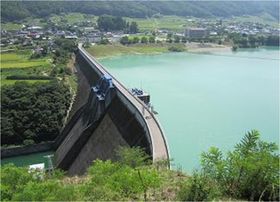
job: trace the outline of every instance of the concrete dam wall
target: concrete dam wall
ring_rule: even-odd
[[[168,148],[161,128],[153,113],[149,109],[141,100],[130,93],[124,86],[105,70],[105,68],[100,64],[82,48],[79,47],[76,57],[79,66],[91,88],[83,90],[90,91],[87,102],[78,109],[67,123],[58,139],[56,140],[55,165],[59,168],[68,171],[69,175],[81,174],[85,173],[87,169],[95,159],[100,159],[104,160],[109,159],[116,160],[115,151],[119,146],[139,146],[145,149],[146,153],[150,155],[154,161],[164,159],[169,160]]]

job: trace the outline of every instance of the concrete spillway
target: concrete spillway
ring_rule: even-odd
[[[69,121],[65,127],[57,141],[57,149],[55,155],[55,163],[57,167],[68,171],[69,174],[83,174],[94,159],[115,159],[115,150],[120,146],[140,146],[152,157],[153,161],[164,159],[168,160],[169,157],[167,144],[162,130],[154,115],[141,100],[134,96],[99,63],[80,46],[77,53],[77,61],[86,79],[90,86],[95,86],[90,89],[83,89],[90,91],[87,102],[79,108]]]

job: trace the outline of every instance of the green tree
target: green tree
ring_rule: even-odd
[[[133,34],[137,33],[139,31],[137,23],[133,21],[133,23],[132,21],[129,27],[129,32]]]
[[[109,31],[124,30],[126,28],[127,24],[125,20],[120,17],[118,17],[107,15],[101,15],[103,16],[99,16],[97,21],[98,27],[101,30],[105,31]]]
[[[139,37],[133,37],[133,42],[134,44],[139,43],[140,40]]]
[[[149,39],[149,43],[155,43],[155,37],[154,36],[150,36]]]
[[[278,36],[276,35],[271,35],[270,37],[269,35],[265,41],[265,44],[269,46],[279,46],[280,44],[279,45],[280,38],[279,34]]]
[[[172,35],[173,34],[169,33],[168,32],[166,40],[168,43],[172,43],[173,39],[172,41]]]
[[[141,43],[145,43],[145,45],[148,41],[147,37],[143,36],[141,39]]]
[[[187,38],[186,37],[182,37],[182,41],[181,39],[182,43],[186,43],[187,42]]]
[[[278,148],[275,143],[268,143],[260,140],[260,135],[258,131],[254,130],[247,133],[240,143],[238,143],[233,151],[228,153],[226,157],[224,158],[221,151],[216,148],[211,148],[209,152],[202,154],[202,169],[203,173],[221,185],[221,188],[226,195],[237,198],[245,198],[249,200],[279,200],[278,191],[279,193],[279,157],[276,152]]]
[[[108,39],[106,38],[102,38],[100,42],[98,43],[101,44],[105,45],[110,43]]]
[[[248,38],[248,41],[250,45],[250,47],[253,47],[254,48],[258,46],[257,41],[258,43],[257,37],[252,35],[251,34]]]
[[[129,43],[129,39],[128,36],[125,36],[121,38],[120,41],[121,44],[126,45]]]
[[[201,171],[196,171],[187,181],[182,184],[177,196],[179,200],[217,200],[223,197],[252,200],[279,200],[279,172],[279,155],[277,152],[278,148],[275,143],[268,143],[260,140],[260,135],[258,131],[252,130],[245,135],[241,142],[236,145],[234,150],[225,155],[217,148],[212,147],[208,152],[202,153],[201,164]]]
[[[180,41],[180,37],[176,35],[174,37],[174,41],[175,43],[179,43]]]
[[[131,147],[133,148],[127,147],[119,147],[116,152],[117,158],[118,156],[118,161],[123,165],[127,165],[133,168],[138,167],[152,163],[149,161],[150,157],[144,152],[143,148],[137,147]]]

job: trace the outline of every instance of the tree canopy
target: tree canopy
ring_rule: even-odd
[[[7,86],[3,86],[1,90],[1,145],[17,145],[39,143],[43,141],[51,141],[58,135],[63,124],[64,117],[69,106],[70,95],[69,88],[62,83],[55,80],[45,83],[38,83],[30,84],[26,82],[16,82],[15,85]]]
[[[123,30],[126,26],[126,21],[124,20],[120,17],[111,16],[107,15],[103,15],[98,18],[97,23],[100,30],[109,31]]]

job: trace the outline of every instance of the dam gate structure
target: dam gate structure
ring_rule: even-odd
[[[168,147],[163,132],[159,123],[154,115],[142,100],[136,97],[117,80],[83,48],[80,45],[76,54],[76,59],[82,72],[91,88],[86,90],[90,91],[85,103],[74,113],[55,142],[55,166],[68,172],[69,175],[77,175],[84,174],[95,159],[105,160],[109,159],[116,160],[115,150],[120,146],[130,146],[128,147],[138,146],[144,149],[147,154],[151,156],[153,161],[164,160],[169,160],[169,156]]]

